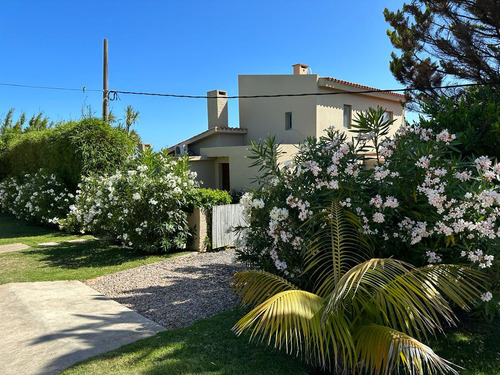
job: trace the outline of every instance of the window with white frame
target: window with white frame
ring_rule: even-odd
[[[394,115],[392,111],[385,111],[383,116],[383,120],[386,121],[393,121]]]

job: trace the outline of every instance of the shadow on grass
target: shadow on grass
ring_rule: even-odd
[[[63,233],[55,230],[44,227],[39,226],[33,223],[26,221],[17,219],[13,216],[5,214],[0,214],[0,239],[12,238],[21,237],[30,237],[41,236],[51,234],[54,236],[66,236],[68,235]]]
[[[56,246],[39,248],[35,250],[25,251],[24,254],[41,256],[38,261],[43,262],[49,266],[64,269],[75,269],[93,267],[117,266],[127,262],[151,258],[151,254],[142,253],[136,250],[120,247],[101,240],[92,240],[81,243],[72,243],[64,242]]]
[[[462,312],[459,316],[458,326],[446,329],[446,336],[440,334],[437,339],[433,339],[430,345],[436,352],[440,356],[464,368],[460,373],[464,375],[496,375],[500,374],[500,320],[496,320],[489,322],[479,318],[473,318]]]
[[[184,329],[162,332],[153,337],[130,344],[116,350],[86,361],[67,372],[71,374],[98,374],[110,371],[133,373],[139,373],[147,375],[178,374],[259,375],[270,374],[286,375],[291,374],[307,374],[308,367],[292,357],[279,353],[264,346],[248,343],[248,337],[237,337],[230,329],[241,315],[237,310],[231,310],[205,320],[200,321]]]

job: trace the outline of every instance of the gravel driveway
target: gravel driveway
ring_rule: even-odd
[[[209,317],[233,307],[237,300],[230,288],[230,281],[233,274],[243,268],[240,264],[233,264],[232,259],[234,255],[233,249],[218,252],[206,253],[193,253],[168,260],[131,269],[85,281],[85,284],[168,329],[173,329],[187,326],[200,319]]]

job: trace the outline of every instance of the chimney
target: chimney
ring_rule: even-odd
[[[227,95],[227,91],[217,90],[213,90],[208,92],[207,93],[207,102],[208,124],[208,128],[219,127],[228,127],[228,116]]]
[[[302,64],[297,64],[293,65],[293,74],[296,75],[307,75],[308,73],[308,65]]]

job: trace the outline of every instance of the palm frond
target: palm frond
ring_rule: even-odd
[[[446,300],[434,289],[423,281],[412,271],[416,270],[409,264],[393,259],[371,259],[351,269],[340,281],[330,296],[325,314],[329,314],[332,310],[336,310],[338,306],[347,307],[352,313],[354,324],[362,324],[367,321],[387,325],[395,329],[402,330],[405,334],[416,335],[419,339],[422,333],[426,338],[427,331],[433,333],[436,329],[441,330],[440,316],[453,323],[454,315]]]
[[[393,259],[371,259],[351,269],[338,284],[330,297],[325,313],[327,314],[338,306],[346,306],[351,310],[357,325],[369,320],[375,323],[388,325],[407,334],[414,335],[420,338],[422,334],[426,337],[427,333],[442,329],[439,317],[444,317],[449,323],[453,322],[455,317],[448,303],[433,286],[428,284],[415,272],[415,268],[409,264]]]
[[[372,258],[349,269],[336,284],[334,289],[330,295],[328,304],[325,313],[328,313],[336,307],[341,301],[345,300],[347,295],[354,299],[358,293],[362,296],[370,295],[379,287],[387,284],[396,277],[407,272],[408,270],[414,268],[411,265],[394,259],[388,259]]]
[[[250,271],[242,271],[238,272],[233,276],[232,287],[235,294],[239,296],[240,303],[247,306],[254,306],[260,304],[270,297],[287,290],[294,290],[298,288],[282,277],[263,271]]]
[[[258,336],[270,346],[274,341],[274,348],[282,349],[290,354],[294,353],[324,368],[329,368],[333,359],[335,367],[347,364],[351,366],[354,362],[354,344],[351,334],[351,328],[343,314],[339,314],[328,321],[327,325],[321,325],[321,318],[324,308],[325,300],[317,295],[306,291],[296,290],[287,290],[274,295],[245,315],[232,329],[239,335],[245,331],[251,331],[251,340]]]
[[[464,310],[469,310],[469,306],[472,302],[476,301],[484,284],[487,279],[485,274],[477,270],[467,266],[454,264],[438,264],[423,267],[416,269],[416,273],[429,284],[434,286],[435,289],[455,303]]]
[[[422,335],[427,338],[427,332],[434,334],[436,330],[442,331],[442,318],[449,324],[454,324],[456,317],[448,302],[441,293],[464,308],[470,303],[477,299],[478,293],[477,288],[480,277],[479,273],[469,268],[452,265],[429,266],[421,268],[416,268],[406,263],[393,259],[372,259],[351,269],[340,282],[330,297],[328,305],[325,311],[327,315],[337,305],[347,306],[352,312],[359,324],[368,319],[375,323],[387,325],[408,334],[413,335],[420,339]]]
[[[451,368],[452,363],[440,357],[434,353],[432,349],[415,339],[403,333],[388,327],[373,324],[365,325],[359,327],[354,334],[355,344],[355,350],[357,358],[361,359],[360,366],[368,371],[366,373],[386,375],[392,374],[398,370],[400,366],[404,367],[408,375],[420,375],[427,374],[448,373],[459,374],[452,366]]]
[[[331,293],[336,285],[343,276],[351,267],[367,257],[369,250],[368,244],[359,232],[355,216],[346,212],[335,199],[330,205],[315,216],[313,220],[327,224],[316,233],[315,238],[309,246],[304,259],[306,266],[305,272],[310,272],[310,277],[316,280],[314,291],[319,295],[325,297]]]

